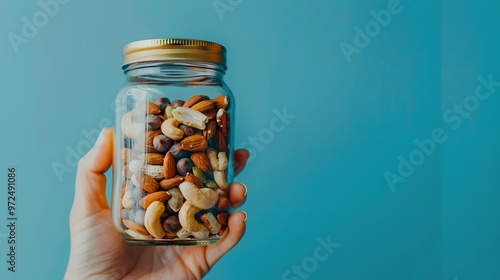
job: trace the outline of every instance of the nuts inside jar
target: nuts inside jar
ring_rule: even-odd
[[[229,149],[228,144],[229,127],[226,109],[230,105],[228,96],[221,96],[211,99],[204,95],[198,95],[184,100],[171,100],[166,97],[157,99],[153,102],[138,102],[136,107],[123,115],[121,122],[121,126],[124,137],[119,143],[124,143],[120,150],[121,164],[125,166],[121,181],[121,220],[124,231],[132,239],[150,240],[155,239],[167,240],[172,239],[207,239],[221,234],[227,226],[227,221],[229,214],[229,201],[225,195],[227,186],[228,164],[226,153]]]

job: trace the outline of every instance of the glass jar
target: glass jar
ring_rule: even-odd
[[[122,67],[127,78],[127,82],[118,95],[116,103],[117,108],[115,138],[115,149],[112,204],[112,220],[126,242],[148,245],[205,245],[216,243],[227,225],[229,211],[228,188],[233,179],[233,143],[234,104],[232,93],[223,80],[226,69],[226,50],[222,45],[206,41],[185,39],[154,39],[128,43],[123,50],[124,63]]]

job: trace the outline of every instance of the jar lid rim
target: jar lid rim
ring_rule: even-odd
[[[221,64],[226,68],[226,48],[220,44],[208,41],[192,39],[174,38],[165,38],[161,39],[151,39],[135,41],[127,44],[123,47],[123,67],[135,63],[151,61],[174,60],[180,60],[187,61],[189,60],[204,61]]]

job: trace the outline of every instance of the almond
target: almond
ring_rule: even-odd
[[[217,123],[220,130],[224,136],[227,136],[227,114],[225,110],[223,109],[219,109],[217,113]]]
[[[142,154],[138,157],[141,159],[145,162],[152,165],[162,165],[164,161],[164,157],[162,154],[156,153],[148,153],[146,154]]]
[[[227,213],[221,213],[217,214],[217,220],[223,225],[227,225],[228,223],[229,214]]]
[[[149,233],[146,229],[146,228],[130,220],[122,220],[123,224],[129,229],[133,231],[142,235],[149,235]]]
[[[226,152],[227,149],[225,136],[223,135],[221,131],[218,131],[216,137],[216,144],[219,152]]]
[[[145,209],[147,209],[151,203],[152,203],[155,201],[164,202],[168,200],[172,196],[167,192],[163,191],[159,191],[157,192],[151,193],[143,197],[139,202],[140,205]]]
[[[153,146],[153,141],[156,136],[161,134],[162,133],[161,130],[152,130],[154,131],[149,131],[146,133],[145,140],[145,144],[148,145]]]
[[[219,96],[213,100],[214,102],[215,107],[219,109],[226,109],[229,103],[229,99],[228,96],[224,96],[222,95],[220,96]]]
[[[222,236],[227,227],[227,225],[222,225],[219,232],[218,231],[217,236]]]
[[[148,193],[152,193],[157,191],[159,189],[159,185],[157,181],[152,177],[148,175],[144,174],[134,174],[131,179],[134,184],[135,185],[143,190]]]
[[[174,177],[176,174],[176,165],[174,157],[171,152],[168,152],[164,158],[163,161],[163,173],[165,178],[168,179]]]
[[[159,151],[151,145],[147,145],[144,147],[144,151],[148,153],[159,153]]]
[[[216,109],[214,108],[206,112],[206,115],[208,119],[215,119],[216,117]]]
[[[217,127],[217,123],[215,119],[212,119],[207,123],[206,128],[203,132],[204,136],[206,137],[207,141],[211,139],[216,133]]]
[[[161,189],[166,190],[175,187],[179,186],[185,179],[184,177],[178,175],[172,178],[166,179],[161,180],[159,183]]]
[[[157,114],[161,113],[161,110],[157,104],[151,102],[147,102],[146,105],[146,114],[148,115],[153,114]]]
[[[218,212],[225,212],[229,210],[230,204],[229,199],[225,197],[220,197],[219,200],[217,207]]]
[[[207,228],[209,229],[210,233],[214,234],[218,234],[222,226],[211,212],[208,212],[199,217],[201,218],[200,219]]]
[[[207,155],[203,152],[195,152],[190,157],[194,165],[204,172],[208,174],[211,173],[212,169],[210,161]]]
[[[203,188],[203,186],[200,180],[193,174],[188,172],[185,177],[185,181],[188,182],[192,183],[198,187],[199,189]]]
[[[183,139],[180,143],[180,147],[184,150],[192,152],[197,152],[205,150],[207,146],[207,142],[204,136],[200,135],[193,135]]]
[[[205,100],[209,100],[209,97],[204,95],[195,95],[186,100],[186,102],[181,106],[186,107],[191,107],[197,103]]]
[[[140,101],[136,103],[136,109],[133,109],[137,112],[144,112],[145,115],[153,115],[161,113],[161,108],[160,110],[159,106],[152,102],[151,102]]]
[[[192,106],[190,108],[196,110],[205,114],[210,111],[212,110],[212,111],[214,110],[214,106],[213,101],[209,100],[206,100],[199,102]]]

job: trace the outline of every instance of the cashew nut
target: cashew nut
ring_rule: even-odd
[[[163,203],[158,201],[154,201],[156,202],[151,203],[147,209],[145,215],[144,220],[144,224],[146,228],[153,237],[158,238],[163,238],[166,233],[160,221],[160,217],[163,213],[165,211],[165,207]]]
[[[209,159],[213,170],[219,170],[219,163],[217,157],[217,153],[214,149],[209,147],[208,149],[207,147],[207,155]]]
[[[207,116],[200,112],[190,108],[184,107],[179,107],[172,111],[173,115],[176,120],[185,125],[204,130],[208,121],[209,120]]]
[[[179,188],[183,195],[185,199],[195,206],[202,209],[208,209],[212,207],[217,203],[218,199],[218,194],[213,190],[209,188],[204,188],[200,189],[194,184],[190,182],[185,182],[180,183]]]
[[[213,148],[207,148],[207,155],[210,161],[213,170],[220,171],[224,171],[227,169],[228,161],[227,156],[225,152],[221,152],[217,153]]]
[[[219,187],[220,188],[224,190],[227,188],[227,184],[225,175],[224,171],[214,171],[213,173],[215,182],[216,182]]]
[[[130,138],[135,138],[138,136],[143,135],[146,129],[145,124],[143,121],[134,121],[134,114],[136,113],[135,109],[130,111],[123,115],[121,122],[121,128],[125,136],[129,137]]]
[[[172,188],[167,191],[171,196],[172,197],[168,200],[168,204],[173,211],[178,212],[182,206],[185,200],[181,192],[178,188]]]
[[[172,118],[170,118],[166,120],[161,124],[161,129],[162,133],[171,139],[174,140],[179,140],[183,138],[184,134],[182,130],[177,127],[180,123],[176,119]]]
[[[133,123],[134,125],[133,117],[133,113],[134,112],[130,111],[123,115],[121,122],[121,128],[125,136],[129,137],[130,138],[134,138],[133,131]]]
[[[131,191],[126,191],[122,199],[122,204],[123,208],[128,209],[133,208],[135,204],[135,201],[132,197]]]
[[[195,217],[195,214],[202,210],[202,209],[199,208],[195,206],[188,201],[186,201],[181,208],[179,212],[178,218],[180,223],[184,229],[190,232],[199,232],[207,229],[204,225],[198,222]]]
[[[173,118],[173,116],[172,112],[175,108],[170,104],[168,104],[165,109],[165,114],[163,115],[167,118]]]
[[[219,152],[218,155],[218,170],[221,171],[225,171],[227,169],[228,161],[227,156],[225,152]]]
[[[211,149],[207,149],[207,154],[211,163],[212,166],[214,179],[218,186],[222,189],[226,189],[227,185],[225,173],[225,169],[226,170],[228,165],[228,161],[227,156],[225,152],[220,152],[216,155],[216,151],[210,148]]]

